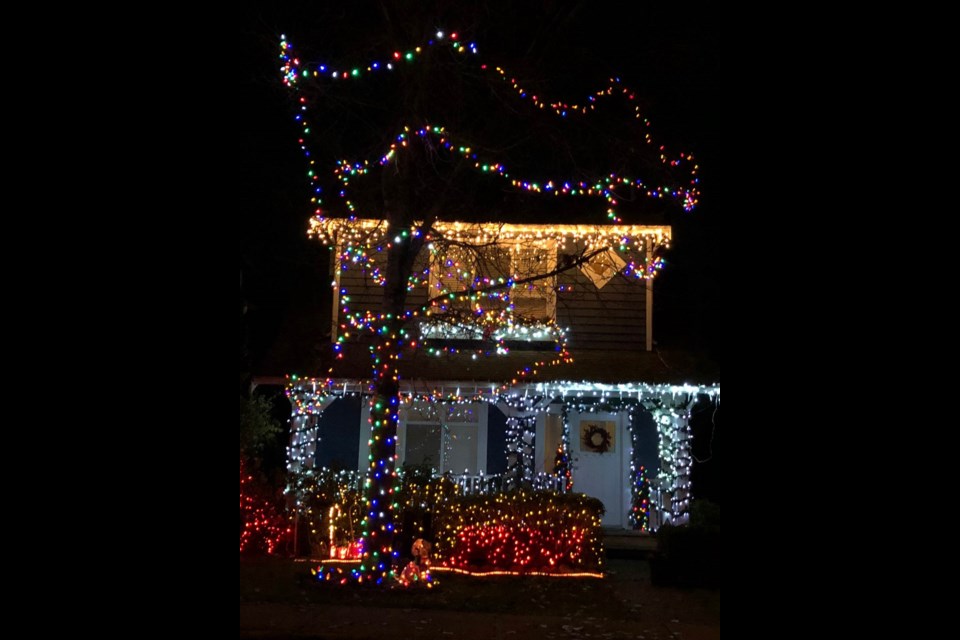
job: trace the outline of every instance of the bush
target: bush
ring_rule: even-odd
[[[598,570],[602,563],[603,548],[600,539],[600,521],[605,509],[599,500],[579,494],[562,495],[549,492],[519,492],[505,494],[465,496],[451,500],[448,509],[433,515],[437,534],[435,550],[444,564],[452,567],[479,570],[506,570],[522,572],[548,572],[557,573]]]
[[[277,505],[278,501],[276,493],[255,471],[248,471],[248,465],[241,456],[240,463],[239,492],[240,515],[239,524],[239,549],[241,553],[254,554],[271,554],[280,551],[289,537],[290,531],[285,516]]]
[[[357,483],[356,472],[348,471],[338,471],[324,468],[306,470],[294,475],[291,490],[297,501],[295,508],[298,514],[301,537],[301,554],[326,558],[329,554],[329,525],[334,524],[334,543],[339,546],[346,546],[356,542],[360,535],[359,523],[361,518],[361,496],[355,487]],[[340,508],[333,512],[334,522],[330,522],[331,508],[334,504]],[[303,542],[307,543],[307,549],[302,546]]]
[[[691,525],[680,527],[665,525],[657,531],[658,552],[651,560],[652,583],[661,586],[705,587],[720,588],[720,561],[721,549],[719,519],[719,506],[705,501],[694,501],[691,511]]]
[[[708,500],[694,500],[691,506],[691,526],[696,528],[720,531],[720,506]]]
[[[447,477],[432,477],[432,470],[427,466],[404,465],[402,476],[402,482],[397,500],[401,506],[401,512],[397,522],[397,531],[394,546],[400,553],[402,558],[410,558],[411,547],[416,539],[421,538],[428,540],[435,539],[433,527],[436,515],[450,510],[452,502],[460,497],[460,487]]]

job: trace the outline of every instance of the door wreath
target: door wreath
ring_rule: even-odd
[[[582,441],[584,450],[602,453],[607,452],[610,448],[612,438],[610,432],[602,426],[598,425],[590,425],[583,435]]]

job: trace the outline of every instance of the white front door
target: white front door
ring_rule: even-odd
[[[630,442],[622,437],[624,432],[619,417],[615,414],[588,413],[580,414],[571,411],[568,417],[571,437],[573,490],[600,499],[604,504],[606,511],[601,522],[603,526],[624,526],[626,515],[622,507],[625,472],[621,462],[624,458],[624,447],[630,448]]]

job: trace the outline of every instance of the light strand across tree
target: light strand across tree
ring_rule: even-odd
[[[539,367],[571,361],[563,330],[554,320],[529,312],[525,300],[558,294],[557,274],[580,267],[610,251],[627,256],[625,272],[640,278],[653,278],[662,263],[655,250],[665,246],[669,238],[644,236],[623,219],[643,210],[645,200],[692,211],[699,199],[698,168],[691,153],[671,153],[654,142],[633,91],[616,79],[575,104],[547,98],[498,65],[482,61],[477,45],[461,34],[438,31],[414,47],[393,50],[363,64],[308,63],[285,37],[280,42],[281,76],[293,95],[311,192],[311,232],[330,246],[336,269],[358,269],[382,290],[380,309],[352,309],[350,290],[337,291],[346,322],[336,348],[341,354],[348,329],[368,335],[372,362],[369,453],[365,472],[362,563],[353,576],[360,582],[382,584],[394,576],[399,552],[393,547],[397,524],[397,431],[401,408],[399,361],[418,349],[451,354],[465,349],[431,345],[450,339],[480,344],[465,350],[475,356],[507,353],[511,339],[538,337],[553,344],[552,354],[520,370],[514,380],[532,375]],[[545,238],[542,221],[557,222],[566,216],[580,216],[575,225],[556,224]],[[556,258],[560,239],[572,243],[561,261]],[[592,122],[603,106],[611,114]],[[523,222],[540,221],[541,231]]]

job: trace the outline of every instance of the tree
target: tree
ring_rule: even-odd
[[[253,455],[262,451],[264,447],[280,433],[282,429],[278,422],[271,416],[272,404],[268,397],[253,394],[248,397],[240,396],[240,449],[241,455]]]
[[[272,405],[269,398],[258,395],[240,396],[240,453],[239,502],[240,508],[239,549],[241,553],[246,552],[273,553],[289,531],[286,525],[282,510],[278,508],[278,495],[276,486],[267,480],[263,472],[261,455],[283,429],[271,415]]]
[[[476,354],[505,351],[510,334],[520,328],[551,337],[560,361],[566,358],[563,333],[552,321],[526,315],[515,299],[519,291],[550,293],[557,274],[586,264],[610,250],[615,232],[598,231],[561,261],[538,258],[540,239],[508,225],[483,222],[524,220],[551,210],[551,220],[586,220],[595,224],[622,222],[626,214],[661,212],[664,205],[693,209],[698,197],[696,167],[690,154],[671,154],[654,142],[634,94],[616,78],[575,104],[544,98],[544,81],[521,79],[503,67],[480,57],[477,45],[463,34],[431,31],[403,47],[371,47],[375,54],[352,53],[340,64],[309,62],[285,38],[281,43],[282,77],[294,96],[315,208],[310,230],[331,247],[341,265],[361,270],[383,289],[379,313],[348,313],[353,330],[372,335],[373,367],[370,456],[365,484],[364,551],[361,580],[381,583],[390,574],[397,553],[393,548],[396,501],[396,437],[400,404],[399,358],[423,346],[428,336],[479,338]],[[653,277],[659,264],[651,254],[627,267],[640,278]],[[349,291],[340,296],[347,308]]]

